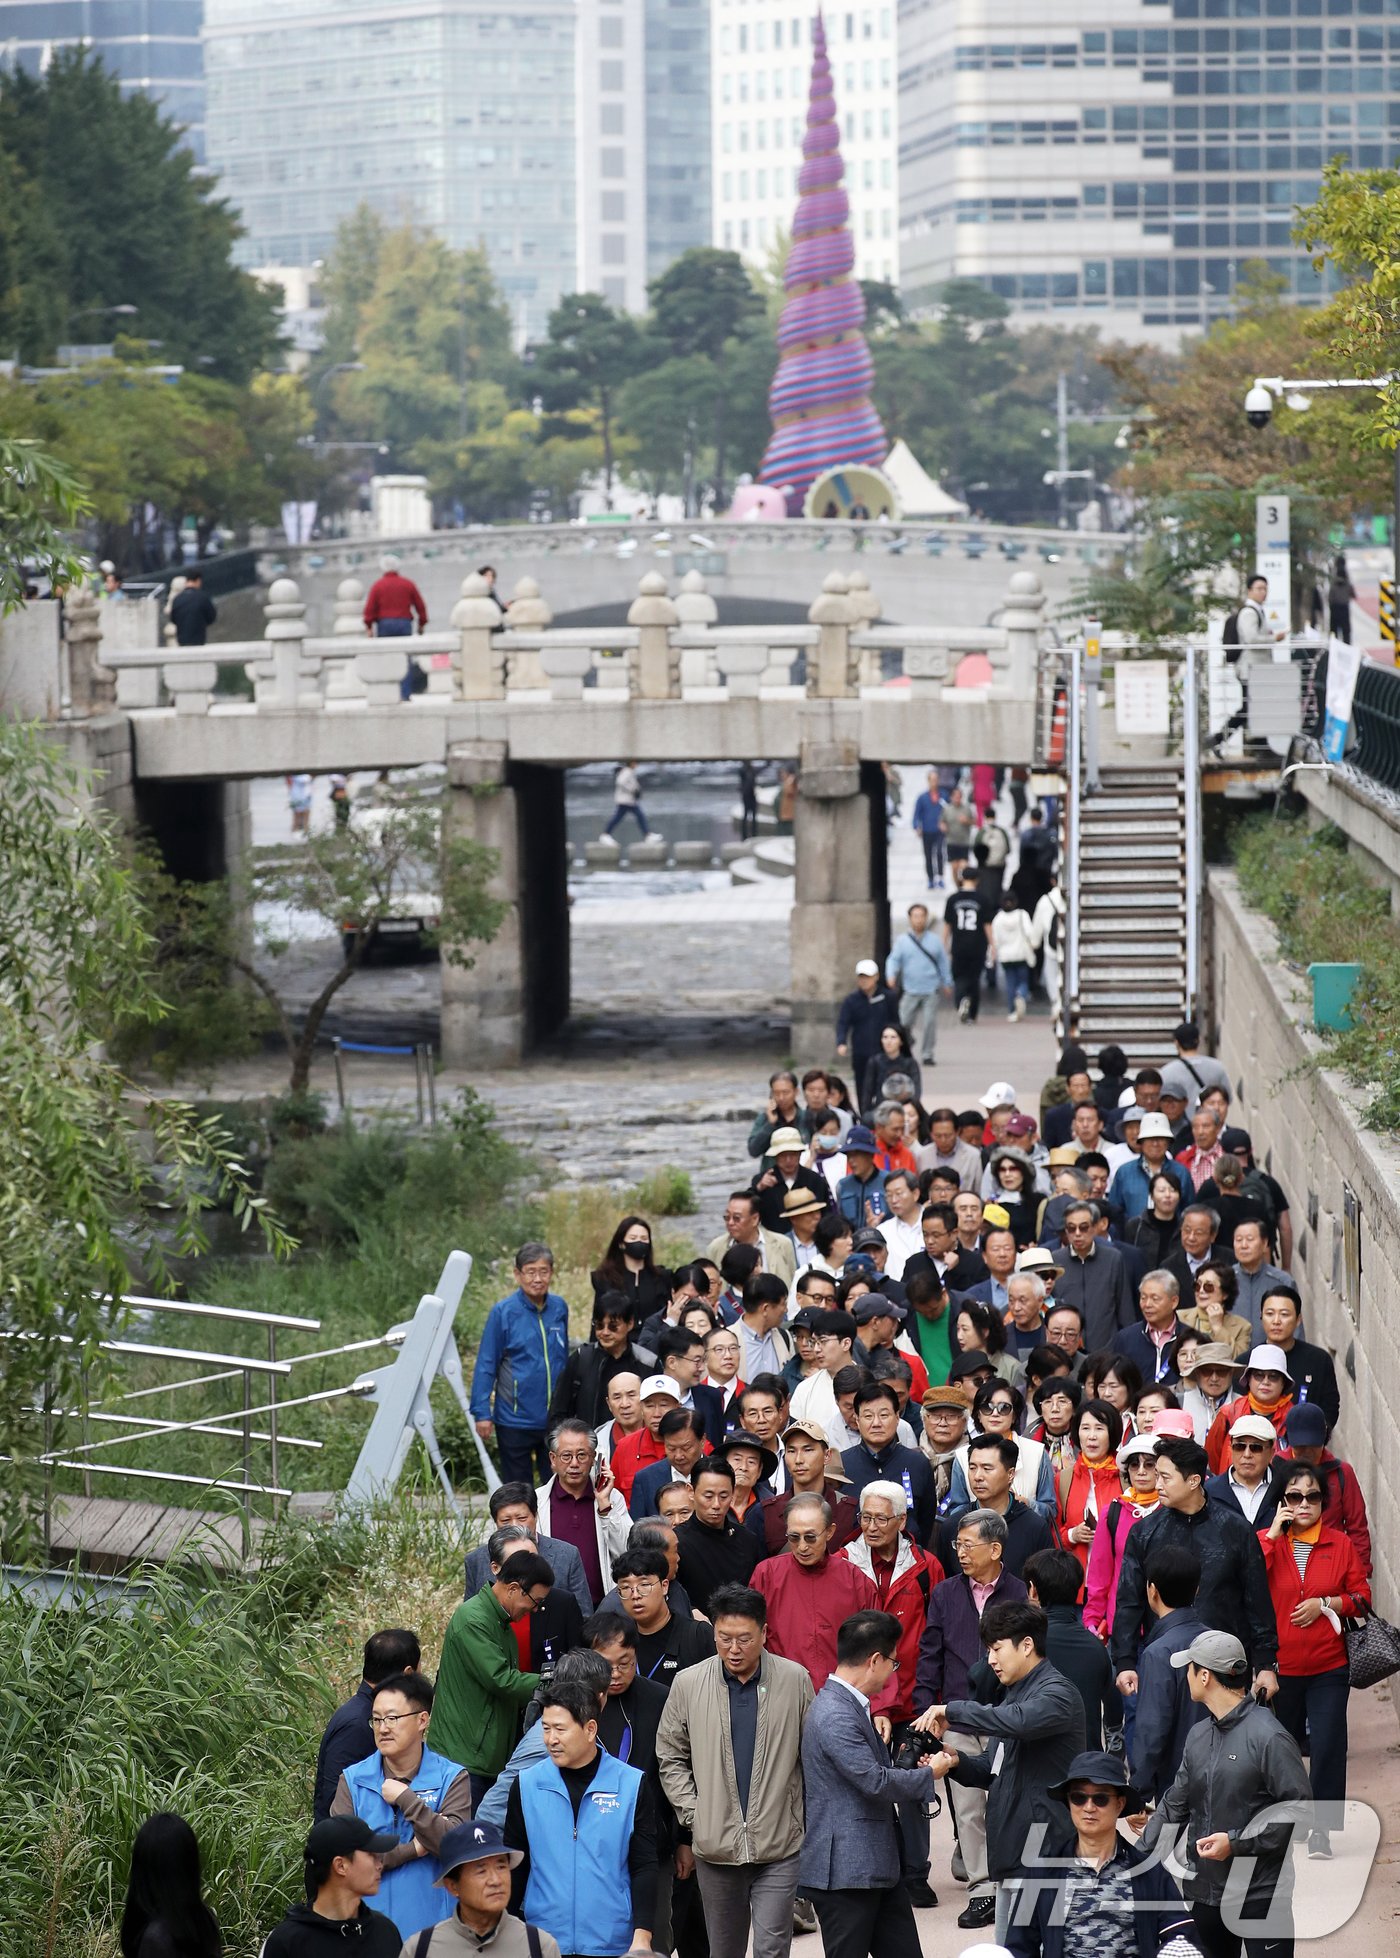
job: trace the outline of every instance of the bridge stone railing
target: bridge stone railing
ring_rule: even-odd
[[[650,568],[641,576],[626,626],[554,627],[551,608],[533,578],[520,578],[504,612],[478,573],[464,578],[448,629],[395,640],[368,638],[363,631],[364,586],[352,576],[339,581],[332,634],[312,637],[296,581],[279,577],[269,589],[263,638],[187,649],[157,645],[102,650],[103,667],[115,673],[116,705],[136,712],[173,711],[179,715],[333,712],[440,707],[446,701],[504,701],[523,708],[548,702],[707,700],[797,695],[820,699],[852,698],[885,690],[885,656],[898,651],[911,699],[992,695],[1033,698],[1045,598],[1034,571],[1012,573],[999,627],[879,624],[881,606],[864,570],[828,572],[803,625],[720,626],[702,574],[692,568],[673,599],[664,574]],[[254,699],[215,700],[220,666],[242,667]],[[401,701],[401,685],[409,657],[427,674],[427,688]],[[798,654],[805,655],[805,687],[795,688],[791,673]]]

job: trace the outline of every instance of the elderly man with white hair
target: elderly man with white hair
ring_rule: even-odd
[[[426,631],[428,621],[426,604],[417,586],[401,572],[399,558],[390,552],[381,558],[381,575],[371,586],[365,602],[363,619],[367,636],[386,637],[408,637],[413,635],[415,616],[420,631]],[[402,699],[408,699],[414,690],[417,670],[413,661],[409,658],[400,691]]]

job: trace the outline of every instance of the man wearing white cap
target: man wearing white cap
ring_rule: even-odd
[[[857,962],[855,970],[856,986],[840,1003],[836,1029],[837,1054],[851,1059],[853,1080],[858,1086],[863,1080],[867,1064],[880,1049],[880,1033],[886,1025],[898,1025],[897,1002],[892,992],[881,983],[880,969],[875,960],[867,958]]]
[[[1205,1485],[1207,1497],[1214,1500],[1235,1502],[1256,1530],[1267,1530],[1277,1510],[1279,1495],[1270,1473],[1276,1450],[1277,1438],[1272,1422],[1260,1415],[1248,1413],[1236,1418],[1229,1427],[1230,1466],[1224,1473],[1210,1477]]]
[[[1171,1176],[1180,1191],[1182,1202],[1190,1201],[1194,1194],[1191,1176],[1183,1166],[1172,1159],[1169,1153],[1173,1131],[1169,1119],[1159,1112],[1143,1113],[1138,1128],[1138,1152],[1134,1158],[1120,1167],[1113,1176],[1108,1194],[1110,1202],[1120,1207],[1128,1218],[1142,1214],[1151,1206],[1151,1179],[1160,1172]]]
[[[616,1485],[630,1504],[634,1480],[641,1470],[663,1459],[665,1451],[659,1435],[660,1424],[665,1415],[681,1406],[681,1389],[676,1380],[667,1375],[646,1376],[641,1382],[640,1399],[643,1421],[639,1429],[623,1437],[613,1454],[612,1469]]]

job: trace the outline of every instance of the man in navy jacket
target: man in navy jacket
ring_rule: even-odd
[[[1200,1580],[1200,1561],[1186,1545],[1165,1545],[1153,1553],[1146,1567],[1148,1603],[1155,1619],[1144,1640],[1138,1663],[1138,1691],[1132,1751],[1135,1778],[1150,1799],[1159,1800],[1176,1778],[1189,1729],[1205,1716],[1205,1708],[1190,1698],[1185,1671],[1172,1665],[1173,1654],[1186,1649],[1206,1626],[1194,1604]]]

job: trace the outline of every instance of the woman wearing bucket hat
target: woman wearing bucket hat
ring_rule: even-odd
[[[1235,1359],[1230,1345],[1223,1341],[1207,1340],[1198,1344],[1189,1357],[1178,1354],[1177,1364],[1182,1386],[1182,1408],[1192,1416],[1196,1440],[1204,1447],[1214,1421],[1230,1398],[1237,1375],[1242,1371],[1243,1363]]]
[[[1229,1464],[1229,1436],[1232,1425],[1240,1416],[1250,1413],[1265,1417],[1272,1425],[1280,1445],[1285,1445],[1285,1421],[1294,1400],[1293,1386],[1287,1355],[1282,1349],[1264,1344],[1253,1348],[1241,1377],[1244,1393],[1226,1404],[1217,1415],[1205,1443],[1213,1474],[1222,1473]]]
[[[1067,1810],[1065,1827],[1048,1829],[1043,1850],[1048,1872],[1023,1881],[1005,1944],[1013,1958],[1063,1958],[1066,1952],[1088,1958],[1157,1958],[1159,1929],[1180,1916],[1184,1908],[1179,1890],[1161,1861],[1117,1833],[1121,1816],[1139,1814],[1146,1808],[1146,1799],[1129,1780],[1122,1759],[1104,1752],[1088,1750],[1073,1757],[1065,1777],[1046,1792]]]

